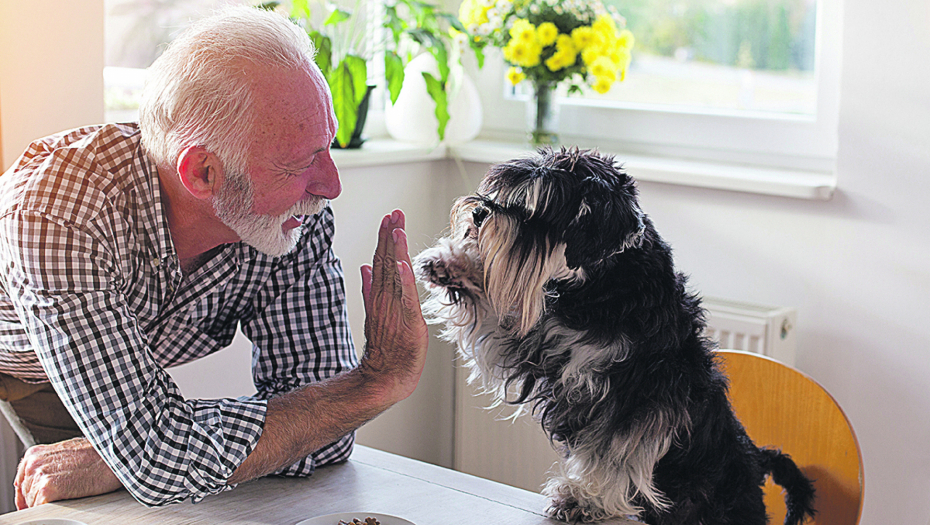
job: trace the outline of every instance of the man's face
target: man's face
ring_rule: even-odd
[[[248,163],[248,173],[237,173],[229,167],[222,183],[214,193],[213,206],[218,218],[238,235],[242,241],[271,256],[280,256],[292,251],[301,234],[300,217],[321,212],[328,199],[335,199],[341,192],[341,184],[329,151],[336,131],[336,122],[328,89],[322,77],[301,72],[277,72],[259,81],[255,94],[258,117]]]
[[[238,235],[243,242],[270,256],[279,257],[293,250],[300,237],[302,230],[299,220],[302,216],[320,213],[327,202],[325,198],[317,196],[299,201],[290,209],[280,215],[266,215],[254,213],[252,209],[253,184],[247,174],[227,171],[225,182],[214,195],[213,206],[218,218]]]

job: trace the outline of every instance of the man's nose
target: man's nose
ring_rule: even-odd
[[[306,189],[307,193],[318,195],[330,200],[334,199],[340,195],[342,190],[341,182],[337,168],[328,151],[320,154],[320,158],[318,160],[321,164],[317,176],[312,179]]]

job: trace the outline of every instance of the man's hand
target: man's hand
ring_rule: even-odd
[[[379,239],[372,265],[362,266],[362,287],[366,314],[365,327],[366,345],[360,368],[371,375],[389,382],[387,386],[398,401],[408,397],[416,387],[424,366],[428,341],[428,330],[420,309],[418,293],[410,259],[405,229],[405,218],[402,211],[396,209],[392,214],[383,218],[379,232]]]
[[[316,383],[310,384],[269,400],[262,435],[252,452],[229,479],[231,485],[268,474],[297,461],[314,451],[344,436],[410,395],[416,387],[424,366],[428,343],[428,331],[420,309],[418,293],[408,251],[403,212],[396,210],[383,219],[379,230],[377,246],[372,265],[362,266],[362,284],[366,315],[365,325],[366,351],[358,368]]]
[[[49,445],[37,445],[28,449],[19,465],[15,482],[17,508],[22,509],[58,500],[79,498],[107,493],[123,487],[120,482],[85,438],[76,438]]]

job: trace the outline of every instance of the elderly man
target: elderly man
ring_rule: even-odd
[[[153,66],[140,111],[140,123],[80,128],[34,142],[0,182],[0,395],[39,441],[52,444],[30,448],[20,465],[16,481],[18,507],[106,492],[124,486],[143,504],[156,505],[204,497],[265,474],[308,475],[317,466],[344,460],[350,455],[355,429],[413,392],[422,372],[428,339],[409,262],[402,212],[396,210],[381,222],[373,265],[361,268],[366,312],[364,356],[358,361],[348,328],[341,266],[331,249],[333,218],[327,202],[341,194],[341,184],[329,151],[337,126],[327,85],[314,64],[307,35],[279,15],[241,7],[200,22],[172,44]],[[185,400],[164,369],[217,351],[229,344],[238,325],[253,344],[253,375],[258,394],[248,399]]]

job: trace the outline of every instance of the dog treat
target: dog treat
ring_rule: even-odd
[[[351,522],[347,522],[343,520],[340,520],[337,525],[380,525],[380,521],[373,517],[366,517],[364,521],[365,522],[361,521],[357,518],[353,518]]]

